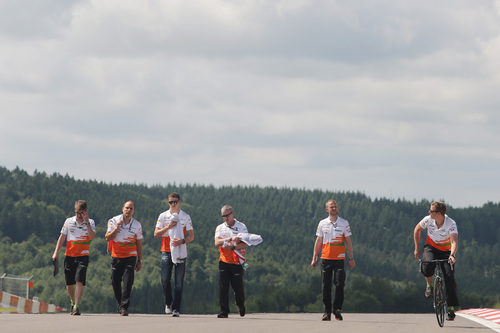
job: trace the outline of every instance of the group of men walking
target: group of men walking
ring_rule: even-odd
[[[320,221],[317,228],[311,264],[314,269],[317,265],[317,258],[321,251],[322,292],[324,308],[323,321],[330,321],[332,312],[337,320],[344,320],[341,313],[344,300],[345,268],[346,258],[350,269],[356,267],[351,239],[351,233],[349,222],[338,215],[338,206],[336,200],[328,200],[325,205],[328,217]],[[194,230],[190,216],[180,208],[181,200],[179,193],[173,192],[168,195],[169,209],[159,215],[154,232],[154,237],[161,238],[161,279],[165,304],[165,313],[176,317],[180,316],[184,276],[186,270],[187,244],[194,241]],[[259,235],[249,234],[246,225],[235,218],[233,208],[225,204],[221,209],[222,223],[215,229],[214,244],[219,250],[219,295],[220,311],[217,318],[228,318],[230,312],[229,301],[229,286],[233,289],[239,315],[243,317],[246,313],[243,279],[245,264],[245,249],[249,246],[258,244],[263,241]],[[118,312],[123,316],[127,316],[134,279],[134,272],[142,268],[142,224],[133,218],[135,207],[134,201],[126,201],[123,205],[121,214],[109,219],[105,237],[108,242],[108,250],[111,254],[111,279]],[[89,251],[90,243],[95,237],[95,222],[88,217],[87,204],[84,200],[77,200],[75,204],[75,216],[66,219],[57,242],[52,259],[57,262],[59,250],[66,241],[64,266],[66,285],[71,301],[71,315],[80,315],[80,303],[86,281],[86,272],[89,262]],[[419,248],[420,234],[423,229],[428,229],[428,235],[424,250],[424,261],[430,261],[435,258],[449,258],[449,264],[445,266],[445,280],[448,297],[448,320],[454,320],[454,306],[458,305],[454,275],[450,265],[455,263],[458,246],[458,233],[455,222],[446,215],[446,205],[441,202],[433,202],[428,215],[417,224],[414,231],[415,249],[415,258],[419,259]],[[422,270],[427,282],[425,297],[432,297],[431,287],[434,265],[426,264]],[[332,304],[332,285],[335,285],[335,296]],[[173,293],[171,283],[172,272],[174,276]]]

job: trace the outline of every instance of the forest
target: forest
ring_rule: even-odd
[[[413,254],[413,230],[417,222],[427,214],[431,201],[413,201],[378,198],[373,199],[360,192],[326,191],[305,189],[250,186],[219,186],[192,184],[146,185],[125,183],[115,184],[92,180],[80,180],[68,175],[35,171],[31,174],[19,168],[11,170],[0,166],[0,272],[22,276],[33,276],[34,285],[30,292],[30,297],[36,296],[42,301],[69,308],[69,297],[65,289],[64,274],[52,275],[51,256],[65,218],[75,215],[72,208],[77,199],[87,199],[89,216],[96,222],[97,235],[91,244],[87,284],[81,306],[82,312],[116,312],[116,306],[110,282],[110,259],[104,237],[108,219],[121,213],[122,203],[133,199],[136,208],[134,217],[142,223],[144,236],[143,269],[136,273],[130,309],[132,313],[162,313],[164,306],[160,276],[160,240],[152,237],[158,215],[168,209],[167,196],[172,190],[181,194],[181,208],[191,216],[196,240],[189,244],[182,307],[182,313],[218,313],[218,252],[213,243],[215,228],[221,223],[220,208],[226,203],[234,207],[236,219],[247,225],[249,232],[262,235],[264,242],[247,250],[248,267],[244,276],[247,312],[322,312],[320,269],[310,267],[317,223],[326,216],[325,203],[330,197],[338,201],[339,215],[349,221],[353,235],[352,240],[357,267],[347,271],[344,312],[404,312],[409,313],[432,312],[432,302],[423,297],[425,283]],[[461,308],[500,306],[500,203],[488,202],[481,207],[449,208],[447,214],[457,222],[459,233],[459,247],[455,269]],[[238,311],[234,304],[231,310]]]

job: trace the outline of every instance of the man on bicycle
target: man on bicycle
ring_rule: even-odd
[[[455,264],[456,260],[455,256],[458,249],[458,231],[455,221],[446,215],[446,206],[444,202],[434,201],[431,204],[428,216],[424,217],[415,227],[414,232],[414,241],[415,245],[414,254],[417,260],[419,257],[419,246],[421,231],[427,228],[427,238],[424,246],[423,257],[422,272],[426,280],[427,284],[425,292],[425,297],[432,298],[433,294],[432,278],[436,264],[435,262],[427,262],[437,259],[446,259],[449,261],[442,264],[446,289],[448,310],[447,320],[454,320],[455,316],[455,306],[458,306],[457,289],[453,271],[451,265]]]

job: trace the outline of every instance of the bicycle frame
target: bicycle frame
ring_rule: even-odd
[[[442,268],[442,264],[445,262],[448,262],[448,259],[437,259],[428,261],[419,260],[420,266],[420,271],[422,271],[422,263],[436,263],[433,278],[433,284],[434,288],[433,293],[433,306],[435,310],[437,320],[440,327],[444,327],[444,322],[447,311],[447,303],[445,285],[444,280],[444,276]],[[450,263],[452,271],[454,266]]]

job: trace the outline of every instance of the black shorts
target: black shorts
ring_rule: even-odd
[[[86,280],[86,272],[89,262],[89,256],[84,256],[74,257],[66,256],[64,261],[64,265],[66,285],[73,285],[77,282],[81,282],[85,286]]]

